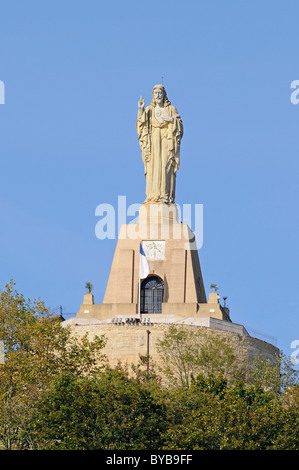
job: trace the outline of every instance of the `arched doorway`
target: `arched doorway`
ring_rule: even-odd
[[[140,309],[141,313],[149,313],[151,314],[156,313],[162,313],[162,306],[164,290],[164,283],[160,277],[156,276],[151,276],[145,279],[144,279],[141,285],[140,296]]]

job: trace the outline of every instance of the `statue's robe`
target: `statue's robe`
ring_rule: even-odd
[[[140,116],[138,114],[137,125],[136,125],[144,164],[146,180],[146,202],[163,202],[171,204],[175,199],[175,187],[176,173],[179,168],[180,162],[180,141],[183,135],[183,126],[181,118],[175,107],[169,104],[164,106],[164,112],[173,118],[173,122],[163,121],[160,123],[155,116],[155,107],[151,105],[146,108]]]

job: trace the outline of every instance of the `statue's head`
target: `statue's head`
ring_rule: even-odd
[[[167,96],[166,91],[163,85],[155,85],[153,89],[152,94],[153,98],[151,103],[153,107],[154,106],[158,103],[159,104],[170,105],[170,103]]]

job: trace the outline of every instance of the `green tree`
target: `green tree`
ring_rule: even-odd
[[[32,428],[30,434],[36,436],[35,448],[49,449],[84,450],[106,449],[123,450],[155,449],[161,447],[161,437],[165,429],[165,405],[158,403],[147,387],[128,376],[124,371],[108,369],[106,371],[91,377],[80,378],[68,375],[61,376],[51,385],[38,404],[34,417],[31,421]]]
[[[292,398],[292,405],[287,407],[280,397],[266,391],[258,385],[249,385],[241,382],[230,385],[222,378],[208,377],[202,376],[198,377],[196,382],[188,389],[176,389],[176,393],[170,393],[168,418],[169,424],[164,436],[164,449],[182,450],[297,450],[299,446],[298,425],[298,405],[296,409],[296,399]]]
[[[215,334],[213,332],[202,329],[190,327],[181,327],[171,326],[165,333],[163,338],[157,342],[157,349],[160,355],[162,362],[161,372],[167,379],[170,384],[175,386],[190,387],[193,378],[204,371],[208,375],[212,375],[217,376],[221,373],[227,380],[236,380],[245,376],[247,365],[240,362],[236,348],[228,337]]]
[[[93,285],[89,282],[86,282],[85,287],[88,291],[89,295],[93,289]]]
[[[217,292],[218,291],[218,287],[217,284],[212,283],[211,285],[210,283],[210,288],[214,290],[214,292]]]
[[[90,342],[87,335],[80,339],[71,334],[70,328],[63,328],[60,322],[51,320],[51,313],[40,300],[31,301],[26,299],[15,290],[12,280],[0,294],[0,339],[4,344],[5,349],[4,353],[5,357],[4,363],[0,365],[0,439],[6,449],[30,447],[30,443],[24,430],[24,422],[30,419],[32,408],[43,390],[46,390],[53,379],[62,373],[67,372],[75,376],[92,373],[105,364],[105,358],[102,352],[105,342],[104,337],[96,337]]]
[[[248,369],[247,376],[247,381],[250,383],[256,384],[269,391],[279,394],[290,387],[295,386],[298,382],[299,371],[294,368],[290,358],[281,353],[275,358],[274,361],[262,355],[257,356],[253,361],[252,367]]]

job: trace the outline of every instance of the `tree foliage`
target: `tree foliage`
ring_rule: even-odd
[[[163,361],[162,372],[172,386],[180,386],[188,388],[191,384],[194,377],[203,372],[209,375],[217,375],[221,374],[229,380],[232,380],[244,378],[247,368],[239,359],[236,349],[228,337],[222,337],[210,334],[204,329],[188,327],[178,327],[173,325],[165,333],[163,339],[158,341],[157,348]]]
[[[79,340],[66,328],[62,328],[60,322],[51,320],[51,314],[41,300],[29,301],[15,290],[15,285],[11,281],[0,294],[0,339],[4,345],[4,362],[0,367],[0,438],[7,449],[21,442],[26,446],[23,430],[19,423],[25,421],[31,412],[31,405],[58,375],[67,372],[75,376],[92,373],[105,361],[102,352],[105,342],[104,337],[96,337],[91,343],[86,336]]]
[[[215,378],[200,376],[190,388],[179,394],[173,394],[170,407],[171,413],[171,423],[165,434],[164,448],[177,450],[295,450],[299,448],[298,421],[298,396],[293,399],[291,406],[285,407],[280,397],[276,396],[257,385],[248,385],[243,382],[230,385],[221,377]]]
[[[156,401],[148,389],[121,371],[109,369],[99,375],[91,377],[79,378],[69,375],[60,377],[53,383],[40,401],[33,420],[31,421],[36,438],[35,447],[46,449],[81,449],[85,450],[100,449],[130,450],[149,449],[161,446],[162,440],[161,436],[165,426],[165,406]]]
[[[250,373],[242,368],[233,345],[225,338],[206,336],[199,329],[170,328],[160,343],[160,352],[165,361],[163,371],[168,378],[168,387],[164,386],[158,371],[152,363],[149,369],[147,357],[141,357],[140,364],[129,371],[120,367],[112,369],[107,366],[103,352],[104,338],[100,337],[90,341],[86,335],[80,341],[57,321],[52,321],[48,310],[41,301],[26,301],[10,283],[0,294],[0,338],[5,344],[5,361],[0,366],[0,440],[4,449],[91,450],[100,449],[123,450],[181,450],[278,449],[295,450],[299,449],[298,378],[288,362],[279,358],[279,370],[264,359],[256,361]]]

